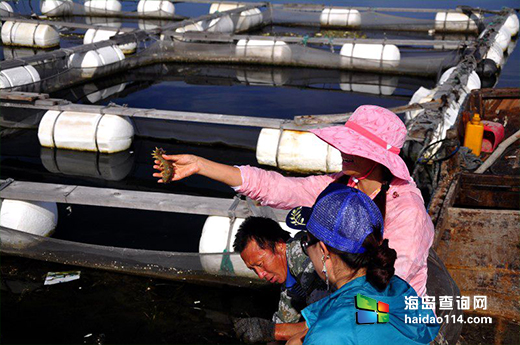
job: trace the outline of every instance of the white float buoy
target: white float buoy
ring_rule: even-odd
[[[321,12],[320,19],[320,24],[323,26],[332,26],[345,27],[356,28],[361,25],[361,18],[359,10],[350,9],[326,8]]]
[[[175,31],[179,33],[182,33],[190,31],[195,31],[199,32],[204,31],[203,23],[202,21],[198,21],[200,22],[193,23],[176,29]]]
[[[257,144],[256,155],[257,161],[261,164],[274,166],[287,171],[304,172],[322,172],[329,173],[341,171],[341,154],[337,149],[333,148],[329,149],[329,145],[310,132],[286,130],[281,131],[277,129],[263,128],[260,133]]]
[[[465,32],[473,32],[478,31],[478,26],[475,20],[479,21],[482,19],[482,15],[478,13],[474,14],[470,17],[464,13],[454,12],[437,12],[435,19],[435,30],[438,31]]]
[[[261,11],[256,8],[252,8],[254,9],[247,10],[240,13],[236,27],[235,32],[240,32],[247,31],[262,24],[263,20],[263,15]]]
[[[237,42],[236,49],[236,55],[240,57],[256,58],[260,58],[269,62],[276,62],[281,63],[286,62],[290,62],[292,57],[292,51],[290,47],[287,43],[282,41],[262,40],[252,40],[242,39]]]
[[[3,45],[10,45],[31,47],[44,48],[59,46],[60,40],[58,31],[49,25],[33,23],[22,23],[9,20],[4,23],[1,30],[2,41]]]
[[[120,2],[116,0],[94,0],[90,1],[86,1],[84,5],[85,11],[87,15],[95,15],[93,14],[102,15],[106,15],[118,13],[122,11],[122,6]]]
[[[243,223],[244,219],[240,218],[235,219],[231,233],[229,235],[230,225],[230,219],[226,217],[216,216],[209,216],[206,221],[203,228],[199,244],[199,253],[204,254],[214,253],[234,252],[233,245],[239,226]],[[220,273],[226,269],[232,269],[237,276],[253,278],[258,278],[254,271],[248,269],[238,253],[228,255],[200,255],[201,263],[206,272],[216,274]],[[279,222],[280,226],[285,230],[290,232],[292,236],[299,231],[288,228],[285,223]]]
[[[509,16],[504,24],[504,28],[505,26],[513,37],[514,36],[518,34],[520,25],[519,20],[516,14],[515,15],[514,13]]]
[[[234,24],[230,16],[226,15],[218,18],[216,18],[210,21],[207,27],[206,31],[210,32],[223,33],[233,33],[234,31]]]
[[[240,32],[247,31],[261,24],[263,20],[263,16],[261,11],[257,8],[253,8],[245,11],[240,12],[240,14],[235,28],[235,32]],[[235,9],[246,5],[242,3],[212,3],[210,7],[209,13],[211,14],[217,12],[223,12]]]
[[[138,13],[142,16],[158,17],[167,18],[173,18],[175,10],[175,6],[172,2],[164,0],[140,0],[138,4]]]
[[[0,225],[4,227],[40,236],[47,236],[51,235],[57,226],[58,216],[57,207],[56,203],[50,202],[26,201],[6,199],[0,201]]]
[[[69,58],[68,64],[69,68],[78,68],[83,69],[82,75],[85,79],[93,76],[97,68],[119,62],[125,59],[123,52],[116,46],[106,46],[108,47],[103,47],[96,50],[92,50],[87,52],[77,53],[72,54]]]
[[[0,89],[9,88],[30,84],[41,81],[39,74],[34,67],[30,65],[25,66],[17,67],[0,71]]]
[[[105,115],[89,113],[71,112],[48,111],[44,116],[40,123],[38,131],[38,137],[41,145],[45,147],[84,151],[90,151],[106,153],[111,153],[123,151],[129,148],[132,142],[134,132],[133,127],[128,118],[114,115]]]
[[[216,12],[223,12],[231,10],[236,9],[245,5],[246,4],[240,3],[229,3],[221,2],[219,3],[212,3],[210,7],[209,14],[212,14]]]
[[[481,89],[481,83],[480,79],[478,75],[475,71],[472,71],[469,77],[466,85],[469,90]],[[442,74],[438,82],[438,86],[444,83],[450,76],[453,71],[454,71],[456,67],[451,67]]]
[[[114,36],[119,34],[123,34],[123,32],[117,32],[109,30],[97,29],[88,29],[85,34],[83,44],[89,44],[102,41],[108,40]],[[131,54],[135,52],[137,48],[137,42],[132,42],[130,43],[118,45],[119,49],[125,54]]]
[[[398,67],[400,63],[400,52],[397,46],[389,44],[364,44],[348,43],[343,45],[340,51],[342,58],[341,62],[342,66],[350,68],[355,68],[369,70],[376,70],[390,68],[394,69]]]
[[[4,1],[0,1],[0,15],[3,16],[9,16],[14,12],[12,6],[8,3]]]
[[[40,3],[40,9],[43,15],[51,17],[58,16],[65,16],[73,14],[74,4],[72,0],[42,0]]]

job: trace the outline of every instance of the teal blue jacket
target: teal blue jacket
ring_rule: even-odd
[[[326,345],[347,344],[365,345],[372,344],[393,344],[397,345],[416,344],[427,344],[433,340],[438,333],[440,327],[432,310],[422,310],[421,301],[419,297],[419,308],[415,310],[406,310],[405,296],[417,296],[416,292],[407,282],[396,276],[392,277],[385,291],[379,291],[370,284],[364,276],[353,280],[346,284],[329,296],[310,305],[301,312],[309,329],[304,341],[304,345],[313,345],[322,344]],[[356,324],[356,312],[355,297],[358,293],[389,305],[389,322],[385,323],[365,324]],[[412,323],[412,320],[428,321],[428,323]]]

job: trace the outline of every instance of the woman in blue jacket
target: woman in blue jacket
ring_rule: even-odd
[[[323,299],[307,307],[302,313],[306,321],[307,329],[289,340],[288,344],[362,344],[427,344],[435,338],[440,329],[432,309],[423,309],[421,301],[414,289],[405,281],[394,275],[394,264],[396,257],[396,252],[388,247],[388,240],[382,241],[383,229],[383,219],[378,208],[368,196],[356,189],[333,183],[320,195],[312,209],[301,207],[292,210],[287,217],[287,223],[290,227],[307,230],[307,235],[302,238],[302,247],[311,259],[317,273],[335,292]],[[413,304],[413,300],[418,301],[418,308]]]

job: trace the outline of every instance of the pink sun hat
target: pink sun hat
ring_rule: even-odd
[[[336,126],[319,129],[311,130],[318,137],[337,149],[342,153],[359,156],[372,160],[383,165],[388,168],[395,177],[408,181],[413,181],[405,163],[399,155],[400,150],[405,142],[407,131],[403,122],[392,112],[382,107],[371,105],[363,105],[356,109],[344,126]]]

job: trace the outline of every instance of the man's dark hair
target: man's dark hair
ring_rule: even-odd
[[[269,218],[259,217],[248,217],[240,226],[236,235],[233,245],[235,252],[242,252],[248,244],[250,240],[254,239],[260,248],[265,249],[270,248],[272,252],[275,252],[275,246],[277,242],[286,242],[291,237],[289,232],[283,230],[277,222]]]

